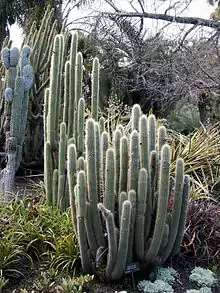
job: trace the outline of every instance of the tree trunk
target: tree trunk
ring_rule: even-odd
[[[1,19],[2,16],[0,16],[0,51],[1,51],[4,40],[8,34],[6,28],[7,27],[6,22],[4,19]]]

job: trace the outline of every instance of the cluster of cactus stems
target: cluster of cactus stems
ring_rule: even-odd
[[[29,60],[31,50],[29,46],[25,46],[22,48],[21,55],[18,49],[14,47],[10,49],[7,47],[3,48],[1,55],[3,65],[6,70],[5,82],[6,86],[4,97],[5,97],[4,114],[5,117],[4,130],[6,138],[6,143],[5,150],[7,158],[7,166],[1,171],[0,186],[0,194],[6,196],[1,200],[7,201],[7,195],[11,194],[15,177],[15,172],[18,170],[22,156],[22,149],[25,137],[25,133],[27,120],[28,106],[29,90],[33,83],[33,70]]]
[[[52,58],[50,84],[45,94],[45,183],[47,198],[50,205],[56,204],[62,209],[70,205],[73,225],[78,237],[82,267],[85,272],[90,273],[105,265],[106,279],[115,280],[121,277],[127,264],[137,261],[144,265],[155,263],[162,264],[171,256],[178,253],[183,235],[189,194],[189,176],[184,174],[184,161],[180,158],[176,162],[175,180],[170,176],[171,156],[170,146],[166,142],[167,134],[164,126],[160,126],[157,132],[155,115],[146,116],[142,113],[139,105],[134,105],[132,109],[130,133],[126,135],[123,125],[118,125],[113,133],[109,134],[105,129],[105,121],[101,116],[98,121],[99,73],[99,62],[96,57],[93,62],[92,83],[92,110],[91,117],[85,119],[85,102],[82,96],[82,54],[77,52],[77,33],[72,36],[70,55],[70,60],[66,62],[64,76],[64,95],[63,99],[59,88],[62,69],[64,41],[62,35],[57,35],[55,39]],[[175,194],[172,209],[168,208],[171,193]]]
[[[23,148],[24,158],[23,162],[27,165],[39,164],[42,162],[43,152],[43,119],[42,112],[43,114],[44,94],[45,88],[48,87],[50,80],[50,67],[53,43],[55,36],[57,33],[57,22],[54,18],[54,9],[47,7],[39,29],[37,26],[36,22],[34,21],[31,27],[30,32],[23,41],[22,48],[28,45],[31,49],[30,62],[33,68],[34,76],[33,85],[29,92],[28,115],[25,144]],[[3,142],[4,138],[5,110],[4,95],[1,95],[0,104],[0,140]],[[65,29],[66,23],[64,22],[62,29],[63,34],[65,39],[68,39],[69,34]],[[3,46],[10,48],[12,43],[6,39]],[[65,53],[67,49],[68,42],[66,41]],[[7,87],[7,80],[5,83],[5,87]]]

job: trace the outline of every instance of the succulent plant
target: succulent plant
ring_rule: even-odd
[[[99,94],[99,62],[96,57],[93,62],[92,81],[92,111],[91,116],[85,120],[85,102],[82,96],[82,66],[83,62],[81,53],[77,53],[77,35],[73,34],[72,39],[70,57],[65,66],[66,75],[64,85],[64,98],[59,99],[65,103],[62,113],[58,112],[58,105],[54,100],[57,96],[57,76],[62,74],[61,67],[57,65],[62,61],[63,38],[60,34],[55,37],[54,48],[54,53],[52,57],[50,86],[45,95],[46,144],[48,157],[53,162],[44,168],[48,173],[45,177],[46,189],[48,201],[52,204],[51,197],[56,198],[52,190],[58,190],[58,203],[61,208],[65,208],[67,192],[63,180],[66,172],[69,197],[74,229],[78,236],[82,266],[84,271],[90,273],[105,262],[105,257],[99,257],[107,251],[106,272],[106,279],[119,279],[123,274],[127,264],[137,261],[145,265],[164,263],[170,256],[178,251],[183,235],[189,191],[189,178],[184,173],[184,161],[179,157],[176,165],[175,184],[172,210],[169,210],[171,179],[170,171],[171,167],[171,152],[170,147],[166,142],[166,129],[162,125],[156,133],[156,119],[154,115],[147,116],[142,113],[139,105],[134,105],[131,117],[132,131],[126,135],[122,125],[118,125],[112,134],[105,131],[105,120],[99,116],[98,106]],[[58,188],[52,188],[53,177],[54,182],[58,182]],[[60,130],[56,126],[60,124]],[[72,67],[77,68],[74,72]],[[67,116],[67,107],[69,111]]]
[[[28,112],[29,89],[30,89],[33,83],[34,75],[32,67],[29,60],[31,50],[29,46],[23,46],[20,57],[20,51],[14,47],[10,49],[7,47],[3,48],[2,53],[2,60],[6,70],[5,108],[5,121],[4,128],[6,139],[5,149],[7,160],[7,166],[1,171],[0,186],[0,193],[2,196],[2,200],[7,202],[11,195],[15,178],[15,174],[19,167],[22,157],[22,152],[25,136]]]

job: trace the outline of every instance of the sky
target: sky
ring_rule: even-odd
[[[210,17],[211,12],[212,14],[214,8],[212,6],[208,5],[206,0],[193,0],[186,11],[184,12],[183,16],[192,16],[209,19]],[[20,48],[20,47],[22,43],[22,30],[15,24],[10,27],[11,40],[13,40],[13,46]],[[151,11],[149,12],[155,12],[157,9],[157,13],[162,13],[166,10],[167,6],[167,2],[168,3],[173,1],[171,0],[163,2],[165,3],[162,6],[162,1],[153,1],[157,4],[156,8],[155,5],[151,5]],[[80,16],[86,15],[87,12],[82,13],[82,12],[76,9],[70,14],[69,19],[71,21],[78,18],[80,13]],[[128,11],[132,11],[131,7],[124,1],[126,0],[118,0],[114,2],[123,4],[121,5],[122,9]],[[147,28],[151,30],[152,29],[154,29],[156,25],[159,25],[153,20],[148,20],[147,23]],[[167,34],[172,34],[176,33],[177,28],[173,27],[173,30],[171,27],[171,30],[167,31]],[[93,9],[100,8],[100,2],[98,1],[99,2],[92,7],[91,8]],[[101,5],[103,11],[109,9],[107,8],[109,7]],[[161,27],[165,23],[161,22],[160,22]],[[170,14],[174,14],[174,11],[170,11]],[[119,6],[118,3],[117,6]],[[145,10],[148,11],[150,10]]]

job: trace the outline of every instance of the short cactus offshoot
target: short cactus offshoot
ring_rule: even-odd
[[[182,239],[185,222],[187,205],[189,194],[189,178],[184,173],[184,164],[181,158],[177,162],[175,178],[174,199],[172,210],[169,209],[170,191],[170,156],[170,148],[166,141],[166,130],[162,125],[156,133],[156,120],[153,115],[147,116],[142,113],[139,105],[134,105],[131,118],[132,132],[125,136],[123,126],[117,127],[112,135],[113,141],[109,142],[109,136],[103,127],[103,119],[98,119],[99,73],[99,66],[98,59],[94,59],[93,78],[92,109],[91,117],[85,121],[83,113],[85,105],[80,89],[82,58],[81,54],[76,52],[77,35],[73,35],[70,58],[65,67],[68,72],[66,78],[71,76],[72,72],[71,65],[77,69],[68,82],[64,81],[64,115],[55,118],[62,122],[59,129],[52,113],[59,113],[51,108],[58,105],[51,100],[55,95],[51,93],[56,90],[52,85],[53,81],[51,76],[50,95],[46,91],[45,98],[47,112],[45,116],[46,128],[46,139],[45,150],[48,157],[45,161],[45,179],[48,202],[53,205],[58,199],[58,204],[62,209],[68,204],[67,193],[69,193],[69,204],[71,208],[73,225],[78,237],[83,270],[88,273],[104,265],[107,280],[117,280],[123,275],[126,265],[135,261],[148,265],[153,263],[161,264],[178,251]],[[54,51],[58,54],[52,58],[51,75],[57,76],[59,68],[56,68],[55,60],[60,54],[62,47],[59,43],[62,36],[56,36]],[[65,105],[72,103],[73,112],[67,114]],[[63,182],[64,174],[67,174],[68,190],[66,190]],[[56,168],[54,162],[54,156],[59,161]],[[56,188],[53,187],[53,181],[57,184]],[[68,84],[74,85],[74,91]],[[70,90],[65,89],[66,84]],[[63,162],[67,156],[67,162]],[[52,193],[57,191],[57,195]]]

